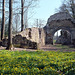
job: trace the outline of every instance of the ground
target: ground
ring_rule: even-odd
[[[63,52],[70,51],[75,51],[75,48],[71,47],[73,46],[69,46],[58,44],[54,44],[56,45],[46,45],[40,48],[45,51],[59,51]]]
[[[51,51],[59,51],[64,52],[67,51],[65,52],[70,51],[75,51],[75,48],[71,47],[73,46],[69,46],[58,44],[52,45],[51,44],[43,46],[38,50]],[[31,49],[19,48],[14,48],[13,52],[14,51],[18,51],[16,50],[21,51],[23,50],[28,51],[36,51],[36,49]],[[6,48],[7,47],[2,47],[1,45],[0,50],[5,50]]]

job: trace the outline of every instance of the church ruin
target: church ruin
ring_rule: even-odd
[[[44,28],[46,34],[45,43],[48,44],[53,44],[53,37],[55,32],[61,29],[64,31],[66,30],[67,31],[71,34],[71,44],[74,44],[75,40],[75,20],[70,16],[71,15],[65,12],[59,12],[61,13],[57,13],[51,16],[50,17],[47,22],[47,24]],[[63,39],[62,40],[63,42]]]
[[[59,12],[61,13],[57,13],[49,17],[47,22],[46,26],[42,28],[38,28],[34,27],[32,28],[28,28],[21,32],[20,32],[14,36],[13,35],[12,41],[13,39],[13,44],[16,45],[18,45],[19,43],[20,47],[35,48],[40,48],[40,46],[48,44],[53,44],[53,37],[56,31],[60,30],[61,28],[62,32],[61,30],[61,35],[57,40],[56,42],[58,43],[65,44],[74,44],[75,46],[75,21],[68,13],[64,12]],[[5,46],[7,46],[8,42],[6,41],[9,39],[4,39],[1,43],[0,41],[0,45]]]

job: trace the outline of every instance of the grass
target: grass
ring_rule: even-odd
[[[0,51],[0,74],[3,75],[10,75],[8,74],[13,75],[64,75],[62,74],[67,75],[75,75],[75,52],[61,52],[57,51],[59,52],[49,51],[45,51],[47,52],[41,51],[32,52],[22,51],[10,51],[2,50],[4,51]]]
[[[68,45],[57,44],[53,46],[64,50],[75,50],[75,48],[73,48]]]
[[[70,46],[71,45],[67,45],[57,44],[53,46],[55,47],[66,50],[75,50],[75,48]],[[53,40],[53,44],[55,44],[56,40]]]
[[[55,44],[56,40],[53,40],[53,44]]]

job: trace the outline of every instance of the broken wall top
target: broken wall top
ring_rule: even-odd
[[[57,13],[51,16],[49,17],[51,18],[49,18],[47,23],[50,23],[51,21],[58,20],[71,20],[74,24],[75,22],[75,21],[71,16],[69,13],[65,12],[59,12],[61,13]]]

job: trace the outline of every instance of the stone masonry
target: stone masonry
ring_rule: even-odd
[[[28,28],[23,31],[18,33],[19,34],[14,35],[12,39],[13,41],[13,45],[16,46],[27,48],[38,48],[42,45],[45,45],[45,34],[43,28],[39,28],[41,29],[37,28],[33,27],[35,28]],[[4,39],[0,44],[3,46],[7,46],[8,42],[8,39]]]
[[[64,30],[61,30],[61,35],[57,38],[56,43],[57,44],[70,45],[71,43],[71,35],[68,31]]]
[[[62,34],[66,34],[66,32],[64,32],[64,31],[68,31],[71,35],[69,37],[71,38],[67,38],[67,36],[65,35],[63,37],[63,35],[59,37],[58,41],[60,41],[59,39],[61,38],[64,39],[65,42],[67,39],[70,39],[70,42],[68,42],[75,45],[75,21],[68,13],[64,12],[59,12],[61,13],[57,13],[49,17],[49,18],[45,27],[41,28],[35,28],[37,27],[29,28],[28,28],[23,31],[18,33],[19,34],[13,35],[12,41],[13,39],[13,45],[15,45],[26,48],[40,48],[40,46],[47,44],[53,44],[53,37],[56,31],[61,30],[59,29],[64,30]],[[5,46],[7,46],[8,42],[8,39],[4,39],[4,40],[0,42],[0,45]],[[64,40],[61,40],[62,43],[63,41]],[[65,43],[67,43],[66,41]]]
[[[64,12],[59,12],[61,13],[57,13],[51,16],[50,17],[47,22],[46,26],[44,28],[46,35],[46,36],[45,40],[46,44],[53,44],[53,37],[56,31],[60,30],[60,29],[68,31],[71,35],[71,44],[74,44],[75,42],[74,43],[75,37],[74,33],[75,35],[75,21],[68,13]],[[62,41],[63,41],[63,40],[62,39]]]

